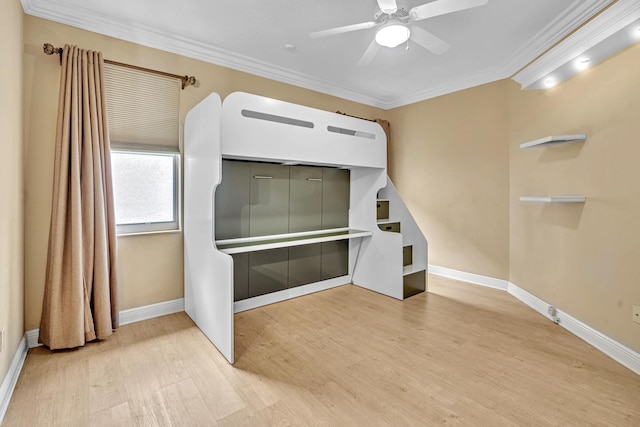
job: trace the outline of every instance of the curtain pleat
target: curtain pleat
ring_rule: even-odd
[[[75,348],[95,339],[105,339],[118,325],[117,291],[118,287],[115,216],[112,191],[109,143],[103,79],[103,59],[101,53],[89,51],[66,45],[63,52],[54,163],[53,198],[44,297],[40,331],[40,342],[52,349]]]

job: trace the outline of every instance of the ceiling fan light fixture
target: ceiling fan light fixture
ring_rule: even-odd
[[[376,34],[375,39],[378,44],[385,47],[393,48],[407,41],[410,36],[410,29],[406,26],[398,23],[394,23],[381,27]]]

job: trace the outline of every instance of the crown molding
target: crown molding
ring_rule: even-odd
[[[384,104],[383,108],[387,110],[422,101],[510,77],[532,60],[551,47],[578,26],[595,15],[615,0],[576,0],[569,8],[532,37],[523,48],[505,62],[502,66],[490,69],[458,79],[454,82],[420,91],[407,96],[402,96]]]
[[[580,0],[576,0],[564,13],[560,15],[532,37],[531,39],[503,64],[501,68],[505,70],[509,77],[559,42],[572,31],[604,9],[607,6],[611,4],[615,0],[592,0],[586,1]]]
[[[101,34],[213,64],[311,90],[384,109],[387,101],[367,94],[351,90],[322,80],[232,52],[214,47],[199,41],[173,34],[169,34],[149,26],[138,24],[134,27],[129,23],[84,8],[72,7],[62,2],[39,0],[21,0],[24,12],[30,15]]]
[[[536,82],[582,53],[595,46],[640,18],[640,3],[636,0],[618,0],[618,1],[566,39],[511,78],[525,88]]]
[[[259,61],[230,51],[214,47],[200,41],[165,32],[151,26],[137,24],[134,28],[130,22],[113,18],[82,7],[72,6],[62,0],[21,0],[24,12],[27,14],[153,48],[258,76],[386,110],[429,99],[509,77],[516,71],[586,19],[614,0],[601,0],[575,1],[566,13],[560,16],[529,41],[525,47],[503,65],[495,68],[486,69],[476,74],[464,76],[456,81],[392,99],[354,90],[302,73],[292,71],[263,61]]]

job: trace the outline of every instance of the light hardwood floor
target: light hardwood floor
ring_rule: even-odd
[[[401,302],[349,285],[246,312],[236,315],[236,365],[230,366],[183,312],[122,327],[113,337],[78,350],[53,353],[42,347],[30,350],[5,418],[5,426],[126,426],[131,425],[220,426],[313,425],[340,426],[468,425],[479,426],[590,426],[640,426],[640,377],[541,316],[503,292],[430,276],[429,291]]]

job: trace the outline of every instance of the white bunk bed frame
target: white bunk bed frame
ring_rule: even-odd
[[[387,185],[386,156],[386,137],[381,127],[376,123],[250,94],[237,92],[229,95],[223,103],[217,94],[211,94],[188,113],[185,121],[184,166],[184,235],[185,311],[230,363],[234,363],[234,313],[243,310],[350,283],[402,300],[403,296],[403,275],[427,268],[427,242],[402,203],[402,222],[407,231],[404,241],[410,241],[414,248],[414,261],[410,271],[402,267],[403,234],[384,232],[378,228],[375,209],[378,191],[384,188],[385,197],[399,199],[392,185]],[[233,292],[233,258],[215,245],[215,191],[221,180],[222,158],[349,168],[351,175],[349,229],[346,234],[350,240],[349,275],[256,297],[234,303]]]

